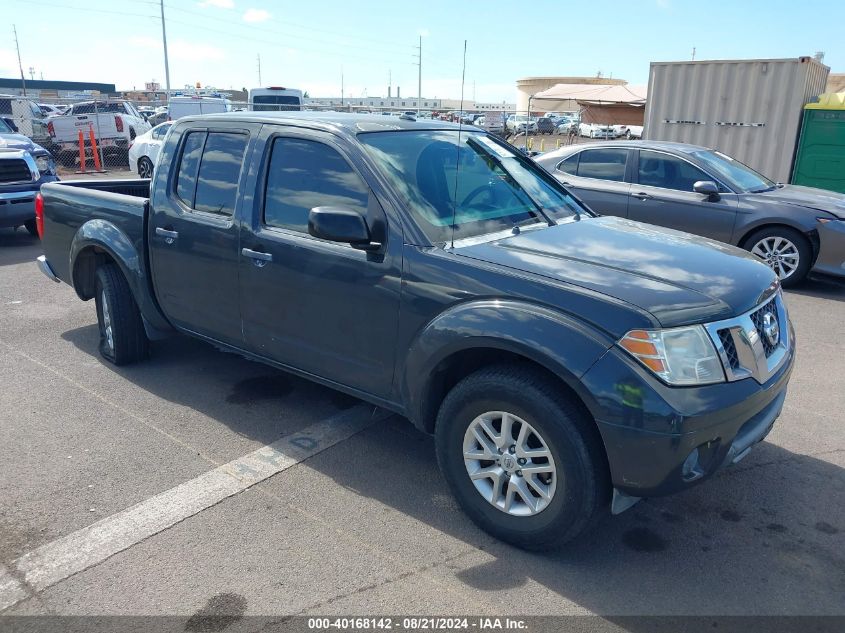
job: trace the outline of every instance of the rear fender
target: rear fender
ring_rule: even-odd
[[[408,416],[417,427],[428,432],[433,431],[433,421],[440,403],[432,401],[436,373],[453,358],[469,350],[502,350],[502,356],[511,359],[515,355],[540,365],[559,377],[576,393],[591,412],[597,409],[593,396],[582,385],[580,378],[607,350],[614,343],[609,336],[569,316],[548,308],[520,301],[498,300],[480,300],[459,304],[439,315],[423,328],[410,346],[401,380],[400,391]]]
[[[72,284],[78,296],[83,300],[89,300],[95,296],[95,268],[107,259],[117,264],[126,279],[130,289],[143,317],[148,335],[155,340],[173,329],[159,309],[150,290],[148,276],[143,257],[130,238],[113,223],[103,219],[91,219],[84,223],[78,230],[71,243],[69,256]]]

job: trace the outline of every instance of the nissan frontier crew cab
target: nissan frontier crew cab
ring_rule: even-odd
[[[568,541],[606,511],[619,513],[641,498],[669,494],[697,484],[743,456],[768,433],[782,409],[796,344],[777,278],[767,266],[742,250],[687,234],[594,213],[529,158],[479,128],[441,122],[330,113],[239,112],[179,119],[172,127],[151,180],[52,183],[43,186],[37,210],[44,251],[38,265],[49,278],[71,284],[81,300],[95,299],[102,356],[119,366],[145,359],[151,342],[179,332],[332,387],[399,414],[435,437],[438,461],[454,495],[475,523],[499,538],[526,548],[549,548]]]

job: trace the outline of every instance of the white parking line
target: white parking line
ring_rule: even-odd
[[[361,404],[279,440],[122,511],[36,549],[20,557],[12,564],[34,591],[40,591],[94,565],[256,484],[334,445],[389,416],[387,412]],[[26,597],[26,588],[12,576],[0,568],[0,609],[6,608]]]
[[[27,592],[23,584],[13,577],[5,567],[0,564],[0,611],[27,597]]]

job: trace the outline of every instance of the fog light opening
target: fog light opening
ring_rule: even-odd
[[[700,452],[698,447],[695,447],[690,453],[685,460],[682,467],[682,478],[687,482],[693,481],[701,477],[705,474],[700,462]]]

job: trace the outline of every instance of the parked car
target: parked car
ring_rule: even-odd
[[[741,458],[769,432],[783,405],[795,352],[793,332],[775,274],[755,257],[725,244],[617,218],[595,216],[544,170],[508,144],[474,127],[338,114],[248,112],[180,119],[167,134],[152,181],[82,181],[43,185],[39,207],[44,252],[38,265],[48,277],[73,285],[80,299],[95,299],[102,357],[118,365],[144,360],[152,340],[180,332],[343,391],[409,418],[420,430],[434,434],[438,460],[453,494],[472,519],[497,537],[526,548],[551,548],[572,538],[609,510],[620,513],[639,499],[688,489]]]
[[[165,137],[173,122],[165,122],[160,124],[136,138],[129,149],[128,156],[130,171],[136,173],[142,178],[151,178],[158,154]]]
[[[186,116],[205,114],[213,114],[227,112],[231,111],[231,102],[227,99],[220,97],[216,97],[196,95],[188,96],[175,96],[170,98],[168,106],[168,120],[174,120]]]
[[[575,134],[579,134],[579,125],[577,121],[568,117],[561,117],[555,120],[555,133],[564,135]]]
[[[642,138],[643,126],[627,125],[613,125],[614,138],[638,139]]]
[[[547,117],[541,117],[536,120],[537,133],[542,134],[547,134],[551,135],[555,132],[556,128],[555,124],[553,120]]]
[[[715,150],[685,144],[636,140],[629,144],[592,144],[588,146],[568,147],[544,155],[536,160],[597,212],[685,231],[741,247],[757,255],[773,269],[784,286],[796,286],[811,272],[844,277],[845,270],[845,195],[824,190],[775,183],[741,163]]]
[[[66,111],[68,106],[64,106],[51,104],[39,103],[41,104],[37,104],[43,116],[48,117],[53,116],[57,116],[62,115]]]
[[[579,125],[579,135],[583,137],[596,138],[615,138],[615,134],[613,128],[608,125],[581,122]]]
[[[151,126],[130,101],[90,101],[75,103],[71,106],[65,115],[52,117],[47,121],[47,128],[60,164],[73,166],[79,153],[78,133],[82,131],[86,151],[92,152],[89,137],[89,130],[93,128],[97,144],[104,156],[125,160],[127,156],[129,146],[137,136],[150,130]]]
[[[537,120],[524,115],[513,115],[507,119],[506,125],[509,132],[514,133],[537,133]]]
[[[0,227],[4,228],[24,226],[31,235],[37,236],[34,201],[42,184],[57,181],[56,166],[50,153],[27,137],[14,132],[4,121],[0,120]]]
[[[40,146],[52,149],[45,116],[38,104],[28,98],[14,95],[0,95],[0,116],[14,132],[27,137]]]

